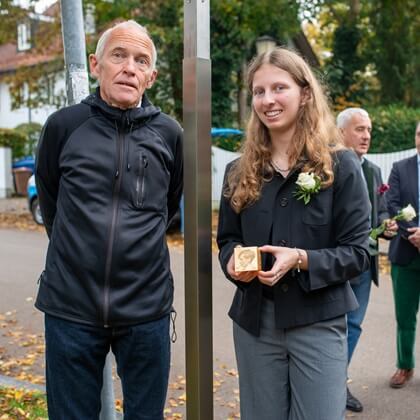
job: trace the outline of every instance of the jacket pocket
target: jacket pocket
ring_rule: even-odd
[[[146,192],[147,182],[146,184],[147,176],[148,160],[147,156],[144,152],[140,152],[138,157],[139,161],[139,167],[136,183],[135,206],[138,208],[143,208],[145,203],[146,196]]]
[[[330,223],[332,218],[332,192],[331,188],[327,189],[328,190],[323,190],[311,198],[311,200],[309,204],[305,206],[302,216],[302,220],[305,225],[322,226],[326,225]]]

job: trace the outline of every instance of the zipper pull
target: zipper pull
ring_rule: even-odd
[[[119,176],[119,170],[117,169],[115,174],[115,178],[118,178]]]

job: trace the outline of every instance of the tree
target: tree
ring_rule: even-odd
[[[378,0],[373,3],[370,18],[372,29],[377,36],[371,38],[370,43],[373,59],[381,86],[381,103],[386,104],[401,102],[413,106],[420,106],[420,45],[418,36],[420,32],[420,17],[418,11],[418,0],[402,0],[398,1],[386,0]]]
[[[318,38],[312,37],[312,42],[324,44],[323,48],[330,51],[331,57],[326,60],[323,68],[335,105],[338,109],[353,105],[401,103],[417,107],[420,102],[420,81],[417,76],[420,71],[420,44],[417,39],[420,28],[420,20],[417,0],[380,0],[373,2],[366,0],[313,0],[302,2],[301,6],[311,19],[315,19],[321,30],[314,30],[315,25],[311,26],[311,32]]]

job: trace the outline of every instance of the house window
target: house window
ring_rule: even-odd
[[[25,22],[23,23],[19,23],[17,27],[17,48],[19,52],[29,50],[31,47],[31,29],[30,24],[29,22]]]

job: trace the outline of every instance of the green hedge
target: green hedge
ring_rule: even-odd
[[[25,157],[25,148],[27,141],[27,137],[23,134],[14,129],[10,129],[0,128],[0,147],[10,147],[12,150],[12,155],[13,159]]]
[[[216,136],[212,137],[212,145],[228,151],[234,152],[239,151],[242,142],[243,136],[244,135],[232,134],[234,135],[224,136]]]
[[[10,147],[12,150],[12,159],[18,159],[27,156],[35,156],[36,148],[42,127],[39,123],[27,123],[19,125],[13,129],[0,128],[0,147]]]
[[[33,156],[35,155],[38,142],[42,128],[42,125],[38,123],[24,123],[15,127],[15,129],[18,133],[23,134],[26,138],[25,150],[24,152],[26,156]]]
[[[372,139],[369,153],[387,153],[410,149],[415,147],[415,133],[416,125],[420,120],[420,108],[411,108],[401,105],[390,105],[381,107],[369,108],[367,110],[370,115],[372,122]]]

